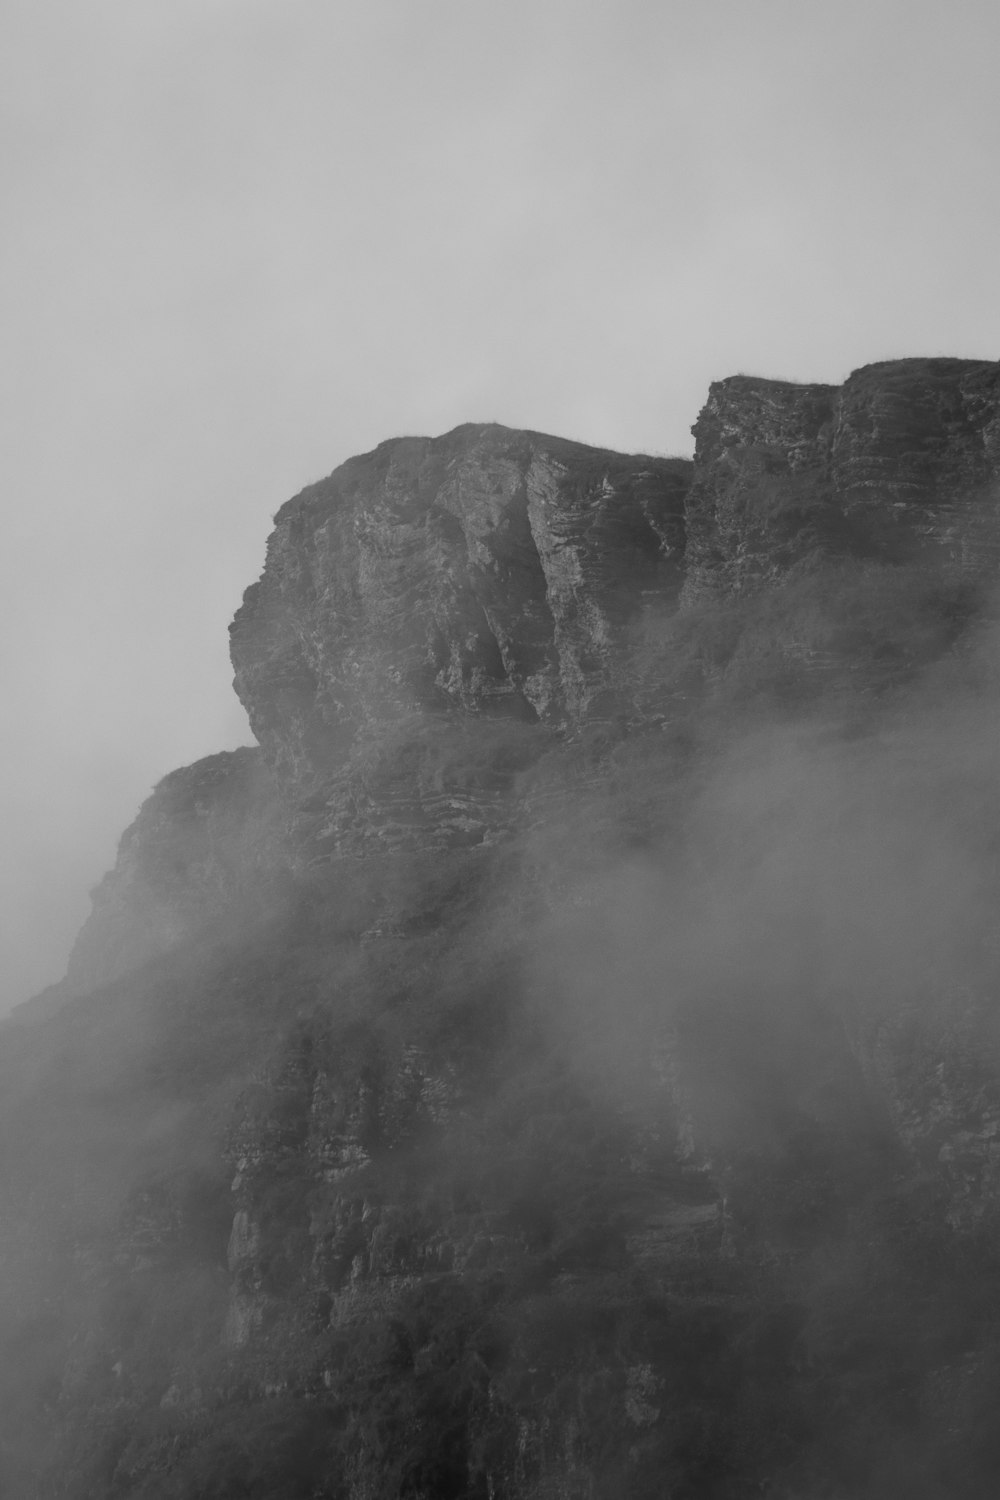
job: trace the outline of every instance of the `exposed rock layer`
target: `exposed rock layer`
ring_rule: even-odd
[[[512,773],[533,750],[519,727],[539,725],[555,730],[628,710],[627,630],[645,606],[674,606],[681,585],[684,542],[683,504],[692,466],[683,460],[629,457],[527,432],[467,425],[439,439],[398,439],[346,464],[279,511],[262,580],[249,590],[231,629],[235,684],[268,760],[302,808],[298,836],[317,852],[378,844],[394,848],[483,841],[502,818]]]
[[[696,426],[696,477],[687,506],[689,539],[685,596],[691,600],[710,592],[738,592],[772,581],[794,565],[835,554],[905,560],[921,555],[973,567],[997,561],[997,479],[1000,474],[1000,366],[993,362],[936,359],[895,361],[867,366],[853,373],[842,387],[793,384],[738,375],[714,384]]]
[[[261,581],[249,589],[231,630],[236,685],[268,762],[296,810],[294,844],[304,863],[353,850],[474,846],[510,826],[516,780],[547,743],[535,726],[560,735],[591,725],[670,716],[672,663],[661,657],[650,680],[639,669],[635,645],[660,630],[683,603],[739,597],[838,559],[892,566],[917,563],[978,578],[997,566],[997,478],[1000,473],[1000,366],[985,362],[940,359],[890,362],[857,370],[842,387],[799,385],[739,376],[714,384],[697,424],[695,462],[626,456],[500,427],[465,426],[439,439],[397,439],[347,463],[280,510]],[[784,643],[796,662],[825,671],[834,659],[822,629],[816,639]]]

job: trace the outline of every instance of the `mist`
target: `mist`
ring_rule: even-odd
[[[465,420],[499,420],[630,451],[689,453],[690,429],[710,380],[742,369],[791,378],[837,380],[865,360],[936,350],[986,356],[995,350],[995,204],[986,190],[999,142],[992,68],[999,24],[992,5],[849,4],[828,15],[772,0],[750,12],[728,0],[704,6],[512,4],[495,14],[442,0],[412,12],[393,4],[173,3],[167,12],[105,0],[85,6],[7,4],[3,16],[4,241],[4,485],[8,537],[2,581],[8,731],[4,799],[4,1009],[59,976],[95,885],[147,791],[173,767],[250,739],[230,690],[224,628],[259,569],[271,512],[302,485],[394,433],[439,433]]]
[[[998,702],[963,692],[914,705],[862,739],[827,719],[759,728],[698,767],[690,802],[668,838],[622,863],[617,859],[575,887],[560,921],[557,956],[547,971],[576,1026],[600,1025],[597,1053],[606,1061],[622,1049],[644,1059],[658,1029],[719,1009],[737,1030],[741,1048],[758,1019],[772,1047],[783,1026],[808,1038],[813,1009],[841,1008],[845,1027],[875,1025],[880,1014],[901,1005],[921,1016],[943,1003],[949,987],[982,987],[990,974],[990,940],[996,918],[997,836],[989,814],[997,772]],[[594,864],[592,848],[575,859],[568,839],[557,844],[561,867]],[[778,1054],[775,1072],[795,1074],[794,1059]]]
[[[257,752],[215,756],[162,782],[123,845],[57,1009],[29,1007],[4,1029],[5,1344],[15,1352],[1,1455],[8,1492],[32,1500],[72,1465],[72,1495],[192,1496],[238,1482],[251,1496],[411,1492],[417,1481],[437,1493],[617,1493],[626,1474],[635,1494],[798,1495],[984,1497],[992,1491],[995,1254],[996,984],[998,636],[988,547],[978,576],[951,563],[839,561],[679,613],[638,607],[621,649],[634,707],[566,734],[528,724],[427,713],[390,726],[362,788],[372,805],[403,775],[505,786],[511,812],[503,837],[465,848],[400,847],[294,865],[278,792]]]
[[[997,7],[853,0],[821,14],[786,0],[511,4],[177,0],[168,6],[11,2],[0,20],[4,167],[4,474],[8,539],[0,567],[7,722],[0,891],[6,913],[0,1008],[0,1489],[9,1500],[189,1500],[238,1493],[247,1500],[751,1500],[985,1500],[996,1492],[1000,1346],[997,831],[1000,688],[996,546],[974,563],[829,556],[725,596],[631,600],[616,665],[624,696],[575,723],[504,722],[438,702],[388,726],[376,717],[335,803],[320,735],[308,796],[268,765],[231,690],[225,629],[261,568],[272,512],[305,485],[388,438],[488,420],[644,455],[686,454],[709,383],[736,372],[838,384],[859,364],[913,354],[996,355]],[[431,845],[435,812],[379,833],[410,793],[437,806],[489,797],[498,815],[480,842]],[[308,719],[310,683],[280,683],[282,711]],[[993,536],[994,490],[969,501]]]

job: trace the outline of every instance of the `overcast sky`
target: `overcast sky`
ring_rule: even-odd
[[[629,450],[684,453],[709,381],[738,371],[833,382],[870,360],[918,353],[1000,357],[1000,7],[995,0],[258,0],[0,0],[2,477],[3,945],[0,1011],[58,976],[94,885],[152,783],[175,766],[251,738],[230,684],[226,624],[261,565],[272,514],[283,500],[348,457],[398,433],[438,433],[467,420],[499,420]]]

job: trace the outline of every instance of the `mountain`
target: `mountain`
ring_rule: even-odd
[[[235,683],[258,747],[215,755],[164,778],[127,832],[61,981],[0,1028],[0,1396],[0,1489],[14,1500],[237,1500],[634,1500],[979,1499],[996,1493],[1000,1383],[1000,983],[997,615],[1000,364],[931,358],[867,366],[836,388],[736,376],[711,386],[691,461],[616,453],[493,424],[383,443],[286,503],[231,630]]]

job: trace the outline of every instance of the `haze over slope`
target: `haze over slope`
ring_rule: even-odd
[[[205,1495],[355,1500],[603,1500],[607,1497],[983,1500],[995,1490],[1000,1354],[997,819],[997,510],[1000,469],[1000,365],[932,358],[867,366],[838,388],[731,377],[711,387],[692,462],[617,453],[494,424],[381,444],[286,503],[231,633],[236,682],[261,748],[212,756],[165,778],[126,835],[62,983],[19,1010],[1,1032],[2,1335],[11,1351],[0,1422],[6,1494],[189,1500]]]

